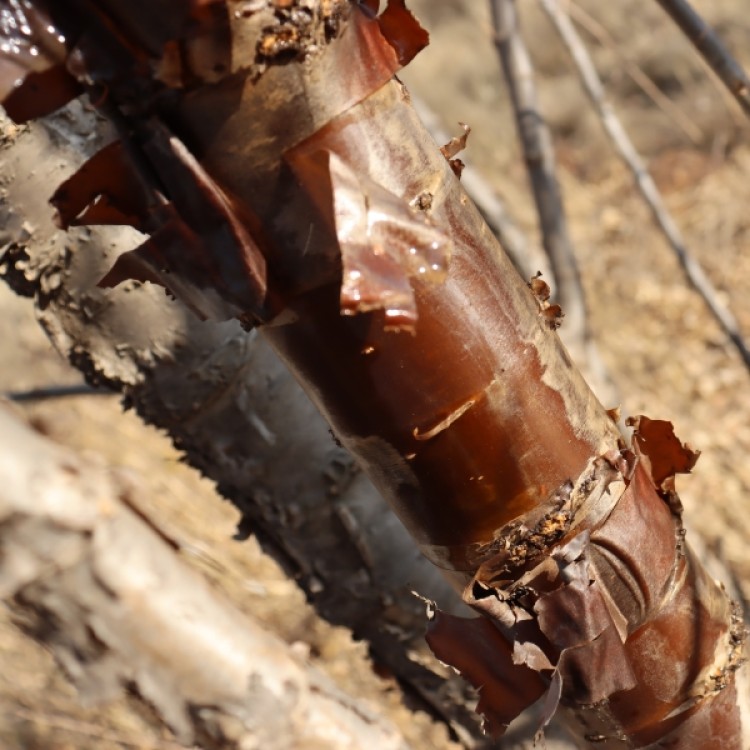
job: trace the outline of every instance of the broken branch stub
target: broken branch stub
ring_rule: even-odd
[[[168,122],[174,160],[190,153],[195,165],[186,176],[197,185],[209,180],[235,218],[263,257],[264,315],[259,315],[257,295],[246,298],[245,322],[256,322],[325,415],[340,442],[351,451],[404,522],[426,556],[468,583],[463,596],[514,648],[494,648],[496,691],[484,683],[481,706],[497,733],[511,716],[502,704],[510,683],[529,700],[548,689],[546,722],[559,703],[573,709],[581,738],[642,748],[659,741],[704,750],[719,736],[723,747],[740,750],[739,708],[734,679],[742,638],[728,600],[687,551],[674,505],[665,503],[636,457],[623,448],[615,426],[577,373],[531,293],[499,249],[444,158],[415,116],[402,85],[388,79],[426,40],[402,1],[393,0],[378,18],[374,3],[333,3],[341,11],[334,28],[325,23],[325,2],[300,15],[301,5],[261,4],[257,13],[228,15],[233,64],[207,86],[202,77],[178,76],[168,85],[150,75],[160,48],[147,44],[146,19],[118,0],[103,0],[85,14],[66,14],[66,23],[81,26],[75,53],[88,79],[107,84],[109,102],[128,123]],[[218,297],[237,303],[226,268],[236,269],[243,244],[207,237],[208,266],[219,267]],[[129,138],[158,180],[159,191],[189,225],[180,203],[180,191],[154,153]],[[451,256],[438,255],[436,279],[414,274],[410,256],[449,247]],[[207,284],[163,251],[156,261],[185,284]],[[105,66],[110,32],[112,48],[133,50],[112,75]],[[453,635],[443,644],[439,615],[430,640],[451,659]],[[166,24],[162,44],[184,41],[186,26]],[[475,658],[454,654],[471,669],[484,660],[488,648]],[[224,28],[213,15],[199,30]],[[104,21],[118,18],[116,34]]]

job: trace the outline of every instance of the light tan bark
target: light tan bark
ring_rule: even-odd
[[[340,692],[328,679],[291,654],[287,645],[235,609],[179,558],[172,543],[134,509],[139,487],[103,467],[85,463],[68,450],[56,446],[33,432],[5,407],[0,410],[0,595],[23,613],[27,627],[50,648],[83,695],[90,701],[110,698],[129,686],[151,705],[182,742],[208,748],[320,748],[380,747],[404,750],[408,747],[398,731],[371,708]]]

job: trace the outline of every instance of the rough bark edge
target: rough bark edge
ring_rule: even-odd
[[[505,672],[491,663],[491,653],[503,636],[514,643],[513,661],[518,670],[530,669],[542,675],[548,684],[538,738],[559,706],[567,709],[582,738],[603,748],[657,748],[673,742],[677,748],[744,748],[750,736],[745,645],[747,632],[738,603],[728,600],[724,587],[713,581],[687,545],[680,515],[681,505],[674,489],[674,474],[690,472],[698,456],[675,437],[670,423],[641,417],[633,418],[635,454],[624,450],[594,460],[576,482],[560,488],[538,512],[519,519],[499,533],[495,554],[482,565],[464,591],[464,601],[488,617],[489,623],[462,620],[431,608],[428,641],[440,659],[454,666],[480,690],[479,706],[489,733],[500,737],[515,715],[539,695],[510,692],[512,685],[524,684],[523,675]],[[684,667],[676,681],[663,680],[657,672],[648,674],[651,648]],[[647,550],[644,539],[660,540]]]

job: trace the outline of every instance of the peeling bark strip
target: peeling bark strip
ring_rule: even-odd
[[[483,710],[493,731],[501,732],[508,717],[502,700],[515,691],[514,712],[548,687],[548,716],[560,703],[573,709],[584,739],[611,747],[743,748],[735,674],[742,635],[726,597],[685,549],[673,499],[645,473],[644,463],[623,448],[612,422],[577,374],[533,299],[467,199],[449,165],[422,128],[402,87],[388,78],[425,43],[425,35],[399,0],[375,18],[376,3],[260,3],[258,13],[237,14],[237,3],[162,2],[145,15],[135,2],[81,2],[56,21],[69,41],[68,69],[103,96],[147,189],[138,221],[153,232],[151,242],[129,257],[152,267],[174,295],[198,288],[201,298],[245,305],[239,318],[257,323],[312,396],[340,439],[367,471],[431,560],[470,581],[464,598],[487,617],[483,640],[466,644],[453,659],[468,670],[489,657],[494,663],[481,673]],[[152,228],[148,221],[165,205],[199,236],[208,230],[187,213],[197,195],[223,207],[225,224],[177,260],[158,236],[169,220]],[[258,274],[251,293],[235,293],[235,275],[249,256]],[[155,76],[175,46],[180,52],[179,75]],[[429,279],[411,264],[412,255],[436,262],[438,277]],[[231,61],[216,57],[224,33],[231,39]],[[233,225],[247,232],[248,244],[221,234]],[[425,425],[446,425],[429,440],[417,440]],[[514,644],[511,660],[494,632]],[[340,9],[334,28],[326,20],[326,9]],[[171,144],[170,150],[149,148],[154,140]],[[661,462],[637,442],[653,466]],[[127,275],[123,260],[113,273]],[[418,197],[432,195],[428,209]]]
[[[642,464],[627,463],[626,477],[604,459],[597,459],[576,483],[551,499],[546,513],[518,520],[498,535],[498,552],[481,566],[463,594],[466,602],[489,617],[502,632],[514,640],[514,662],[551,677],[546,722],[560,701],[574,712],[584,739],[610,747],[742,747],[739,711],[728,715],[727,706],[738,705],[732,677],[740,666],[744,634],[741,616],[686,548],[680,519],[657,493]],[[518,710],[503,694],[507,680],[488,680],[484,666],[467,660],[463,645],[477,625],[437,612],[433,617],[428,638],[436,654],[449,663],[459,663],[463,672],[480,690],[480,704],[491,732],[500,734]]]
[[[43,439],[4,409],[0,409],[0,550],[0,595],[24,613],[28,628],[51,649],[84,696],[93,701],[106,700],[128,687],[148,701],[183,744],[224,750],[256,746],[270,749],[379,747],[406,750],[407,745],[397,730],[365,706],[342,694],[323,675],[290,655],[287,645],[236,610],[179,559],[173,547],[130,506],[137,498],[137,488],[108,470],[84,463],[71,452]]]

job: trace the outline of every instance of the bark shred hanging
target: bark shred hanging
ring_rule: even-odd
[[[540,674],[547,685],[541,732],[561,702],[576,708],[588,742],[636,742],[639,748],[661,735],[683,737],[690,722],[707,724],[698,709],[703,702],[714,702],[719,713],[735,699],[735,689],[728,677],[743,664],[744,627],[735,604],[727,601],[717,589],[708,597],[709,579],[685,548],[673,476],[692,470],[698,455],[675,438],[671,423],[641,416],[633,419],[635,454],[628,451],[595,460],[573,486],[563,486],[542,509],[498,532],[498,543],[464,591],[464,601],[487,618],[498,634],[513,641],[513,671],[491,672],[484,651],[491,634],[486,625],[431,610],[428,640],[437,657],[459,670],[480,692],[478,708],[491,735],[498,737],[521,711],[539,698],[540,692],[528,693],[525,704],[512,690],[528,680],[528,669]],[[684,665],[681,680],[662,681],[644,673],[653,657],[643,658],[656,645],[647,625],[668,640],[674,639],[668,655]],[[720,648],[697,655],[679,644],[697,640],[691,630],[718,636]],[[663,715],[651,726],[633,730],[626,725],[640,710]],[[689,601],[697,611],[693,617],[683,615]],[[655,537],[664,542],[646,549]],[[643,681],[650,685],[644,696]]]

